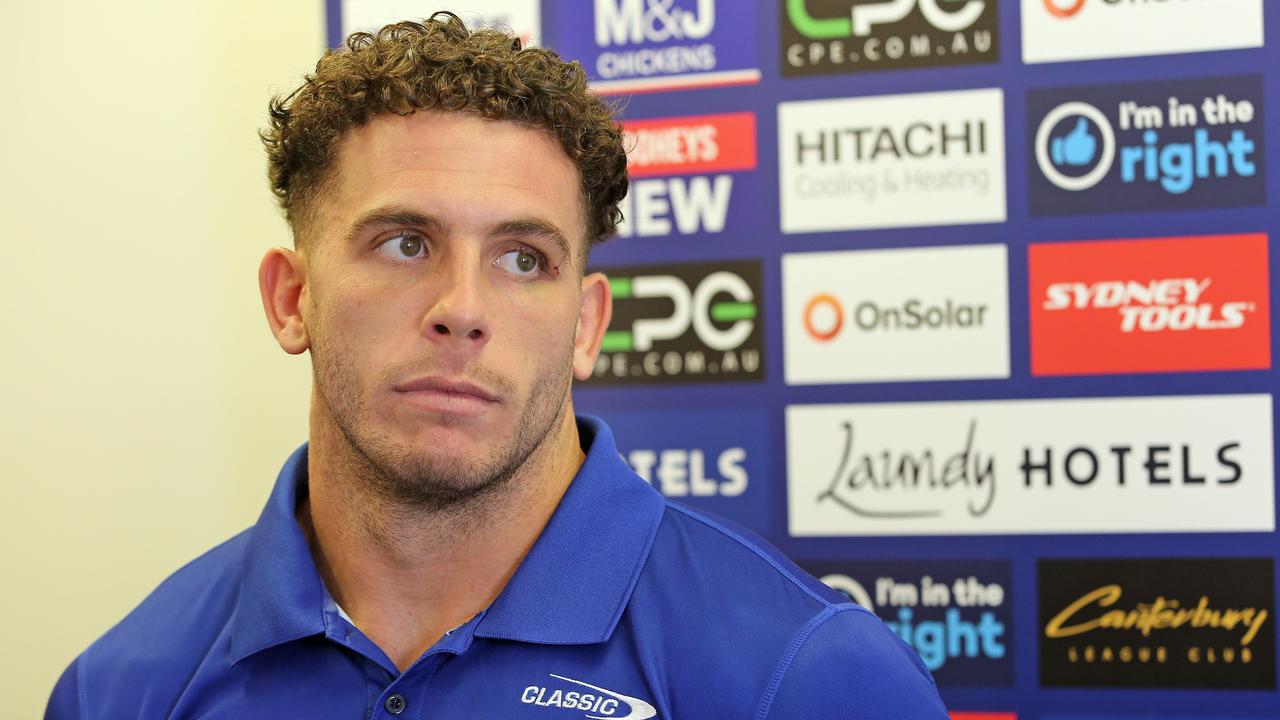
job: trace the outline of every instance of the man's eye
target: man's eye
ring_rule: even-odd
[[[385,256],[395,260],[413,259],[425,256],[425,247],[422,237],[410,234],[399,234],[388,239],[379,245],[378,252]]]
[[[529,250],[512,250],[502,255],[498,260],[499,267],[514,275],[521,276],[533,276],[543,268],[545,261],[539,253]]]

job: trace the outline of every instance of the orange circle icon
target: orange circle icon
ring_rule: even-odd
[[[803,319],[806,331],[815,339],[819,341],[829,341],[839,333],[843,324],[843,310],[838,300],[830,294],[819,294],[811,299],[806,306]],[[821,331],[814,326],[813,315],[817,308],[824,305],[830,306],[834,312],[835,318],[834,324],[827,331]]]
[[[1067,18],[1073,16],[1081,10],[1085,3],[1085,0],[1077,0],[1065,8],[1058,5],[1055,0],[1042,0],[1045,7],[1053,16],[1061,18]]]

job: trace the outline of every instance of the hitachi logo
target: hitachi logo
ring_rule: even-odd
[[[794,137],[796,163],[802,166],[809,162],[820,164],[854,163],[879,160],[883,155],[896,160],[942,157],[986,155],[987,146],[986,122],[982,120],[949,123],[914,122],[902,128],[882,127],[848,127],[819,130],[813,133],[797,132]]]

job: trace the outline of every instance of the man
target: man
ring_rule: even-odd
[[[683,718],[945,718],[945,712],[921,660],[874,617],[813,580],[758,539],[666,501],[625,466],[604,423],[572,413],[571,381],[589,376],[612,310],[606,278],[584,272],[589,246],[613,234],[627,185],[623,140],[608,107],[588,92],[583,71],[545,49],[525,49],[496,31],[469,32],[455,16],[440,13],[424,24],[403,23],[349,38],[345,52],[327,54],[297,93],[272,103],[267,145],[272,183],[295,234],[295,250],[273,249],[262,262],[258,279],[270,328],[285,352],[311,352],[314,375],[309,442],[287,461],[258,524],[180,570],[71,665],[54,690],[50,718]]]

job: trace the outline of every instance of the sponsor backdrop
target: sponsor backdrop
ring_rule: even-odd
[[[591,265],[610,274],[616,311],[593,377],[575,390],[578,407],[610,421],[627,462],[665,495],[757,530],[827,583],[879,614],[931,667],[955,719],[1280,718],[1276,660],[1276,495],[1272,302],[1280,191],[1267,170],[1280,162],[1273,137],[1280,95],[1280,7],[1254,0],[462,0],[327,0],[329,39],[448,6],[473,24],[502,27],[582,62],[598,91],[620,103],[633,180],[620,237],[595,250]]]

